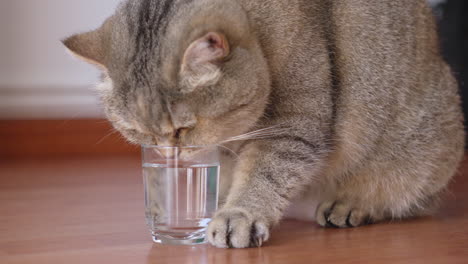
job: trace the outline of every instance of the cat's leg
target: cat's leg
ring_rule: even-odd
[[[208,239],[214,246],[226,248],[242,248],[259,246],[269,238],[269,230],[283,217],[283,212],[289,204],[291,199],[295,197],[304,187],[313,181],[313,177],[320,169],[323,159],[317,150],[321,147],[302,138],[285,136],[284,138],[267,141],[255,142],[245,146],[234,173],[234,180],[226,203],[215,216],[209,226],[207,233]]]
[[[437,166],[430,161],[418,163],[400,160],[393,161],[371,161],[366,167],[346,176],[336,179],[328,195],[323,199],[316,212],[316,220],[320,225],[328,227],[355,227],[387,219],[399,219],[430,214],[437,206],[440,195],[446,186],[450,178],[454,174],[456,167],[450,163],[446,166]]]
[[[235,164],[238,156],[232,155],[236,153],[229,148],[225,147],[226,148],[221,148],[220,159],[221,169],[220,173],[219,186],[219,191],[218,204],[221,208],[226,202],[230,187],[232,186],[233,177],[233,173],[235,170]]]

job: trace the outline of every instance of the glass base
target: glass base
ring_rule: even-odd
[[[205,234],[201,235],[201,236],[184,239],[179,239],[166,236],[159,235],[155,233],[152,233],[152,238],[155,243],[166,245],[188,245],[186,246],[194,245],[198,245],[203,244],[207,242],[206,239]]]

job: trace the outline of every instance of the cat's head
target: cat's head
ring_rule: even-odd
[[[269,72],[257,39],[249,24],[245,11],[233,1],[203,0],[194,1],[180,0],[135,0],[122,3],[116,13],[111,17],[97,30],[73,36],[63,41],[65,46],[77,56],[100,67],[104,72],[103,82],[99,87],[106,114],[115,127],[130,141],[137,144],[156,144],[164,146],[217,144],[228,138],[245,132],[253,126],[264,113],[270,88]]]

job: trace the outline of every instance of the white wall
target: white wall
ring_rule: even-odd
[[[51,118],[85,118],[102,116],[98,101],[92,88],[98,79],[99,73],[94,67],[72,58],[61,45],[60,40],[74,33],[90,30],[99,26],[113,11],[120,1],[116,0],[0,0],[0,118],[4,119]]]

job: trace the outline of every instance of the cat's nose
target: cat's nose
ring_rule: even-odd
[[[179,145],[180,145],[180,140],[182,132],[183,131],[178,130],[174,130],[173,132],[168,134],[164,137],[163,138],[159,138],[156,145],[162,147],[175,147]]]
[[[184,132],[184,128],[177,128],[179,129],[175,129],[174,134],[174,139],[177,141],[179,141],[183,132]]]
[[[180,145],[182,139],[189,130],[191,128],[187,127],[180,127],[175,129],[174,128],[173,138],[176,145]]]
[[[161,138],[158,140],[156,145],[160,147],[175,147],[177,145],[173,137],[172,136],[168,136],[164,138]]]

